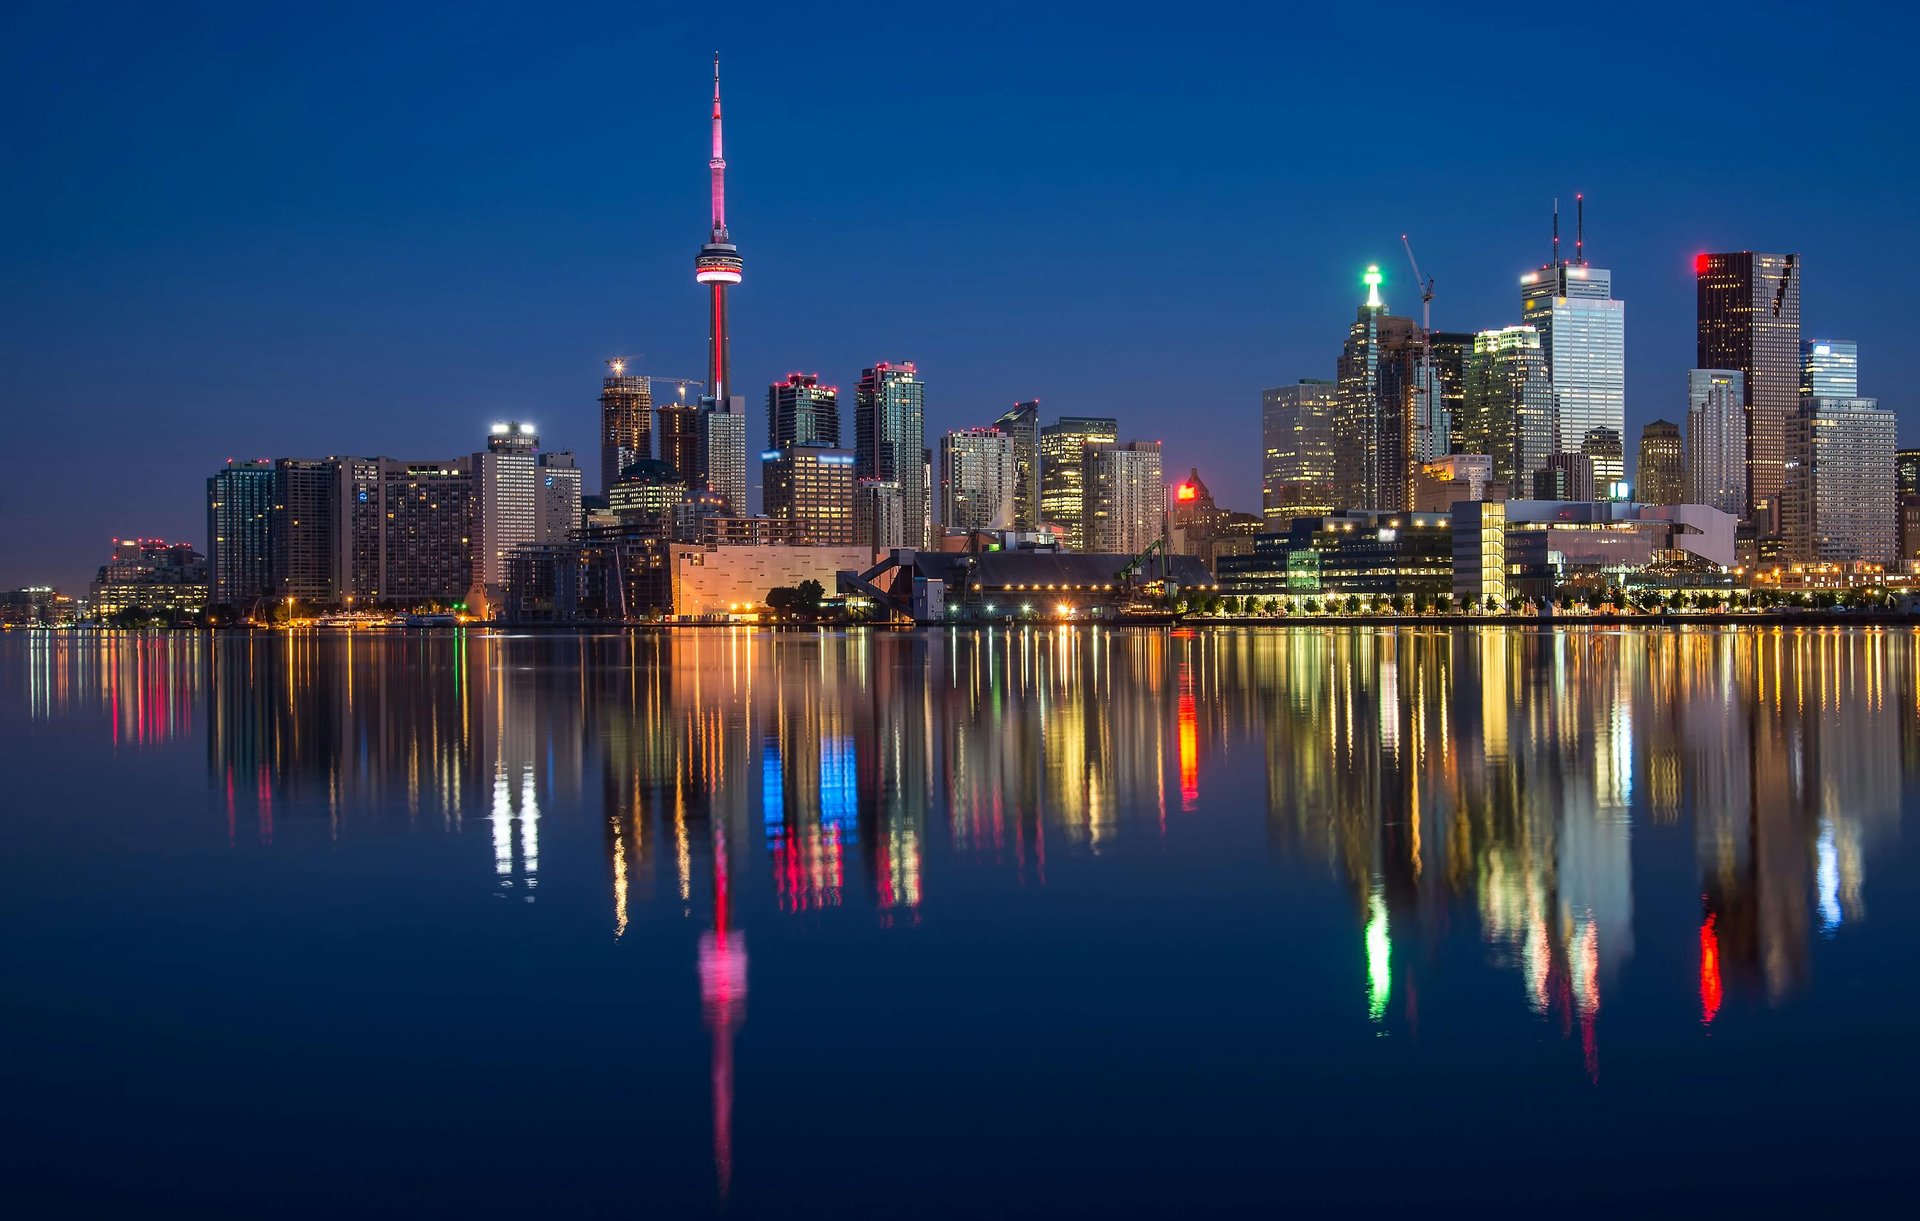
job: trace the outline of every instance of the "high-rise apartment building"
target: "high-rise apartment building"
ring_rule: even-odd
[[[533,424],[513,421],[493,424],[485,450],[473,455],[475,510],[472,535],[476,563],[475,582],[483,587],[489,604],[504,596],[509,555],[514,549],[537,541],[540,509],[536,487],[538,436]]]
[[[1082,535],[1088,552],[1136,555],[1165,534],[1166,503],[1160,442],[1128,441],[1089,444],[1083,451],[1083,482],[1084,496]]]
[[[379,458],[380,501],[385,517],[380,529],[379,599],[390,603],[457,602],[466,599],[481,568],[472,528],[479,508],[473,455],[445,461],[410,462]]]
[[[1040,506],[1041,524],[1059,526],[1064,531],[1066,544],[1076,550],[1086,549],[1083,529],[1085,504],[1083,491],[1085,452],[1090,445],[1117,442],[1117,420],[1111,418],[1071,416],[1041,429],[1039,443],[1041,467]]]
[[[1015,465],[1015,481],[1012,525],[1015,530],[1028,531],[1036,529],[1040,520],[1040,483],[1042,471],[1039,443],[1039,400],[1030,400],[1017,403],[997,419],[993,428],[1011,438]]]
[[[811,446],[837,449],[842,441],[836,387],[819,385],[818,374],[790,373],[784,381],[772,383],[768,391],[768,450],[777,450],[789,445]]]
[[[1334,455],[1333,422],[1337,398],[1337,382],[1305,378],[1293,384],[1262,390],[1262,513],[1268,531],[1286,531],[1294,517],[1324,515],[1334,510]]]
[[[1625,437],[1624,302],[1612,298],[1611,271],[1588,265],[1579,250],[1573,262],[1558,259],[1521,277],[1522,323],[1534,327],[1539,337],[1564,446],[1586,453],[1585,440],[1597,429],[1609,430],[1617,440]],[[1593,458],[1598,491],[1623,478],[1623,469],[1605,455],[1588,454]]]
[[[856,477],[897,484],[901,490],[908,537],[903,545],[922,549],[928,545],[924,524],[931,514],[927,497],[924,386],[912,361],[895,364],[881,362],[864,370],[856,389]]]
[[[634,461],[652,456],[653,406],[649,377],[627,373],[625,360],[615,359],[607,362],[610,371],[600,392],[601,426],[600,492],[603,496],[618,480],[622,471]]]
[[[209,600],[215,606],[239,606],[270,595],[273,589],[272,525],[276,488],[273,464],[265,460],[230,462],[207,481]]]
[[[1898,556],[1898,511],[1896,459],[1897,417],[1870,398],[1811,398],[1803,399],[1790,432],[1781,507],[1782,529],[1787,559],[1800,562],[1891,562]]]
[[[340,459],[280,459],[275,462],[274,561],[274,591],[277,597],[334,604],[345,600],[336,569],[338,548],[336,535],[340,525],[339,478]]]
[[[1013,528],[1018,474],[1013,436],[993,428],[948,431],[940,440],[937,473],[940,496],[940,525],[949,530],[1004,530]]]
[[[1468,357],[1463,415],[1455,424],[1455,443],[1462,452],[1488,455],[1492,461],[1492,479],[1508,488],[1510,496],[1520,498],[1528,495],[1534,472],[1544,468],[1549,457],[1562,448],[1540,337],[1532,326],[1522,325],[1479,332]]]
[[[690,482],[710,489],[722,497],[731,515],[741,517],[749,515],[747,459],[747,418],[744,396],[732,396],[723,401],[704,399],[698,417],[698,478]]]
[[[1685,500],[1737,515],[1745,513],[1747,503],[1747,419],[1743,373],[1733,369],[1697,369],[1689,371],[1686,448],[1688,473]]]
[[[844,546],[856,543],[854,457],[851,451],[817,445],[791,444],[761,453],[765,514],[777,522],[790,523],[789,539],[796,545]]]
[[[1681,429],[1670,421],[1656,420],[1643,427],[1639,443],[1634,499],[1642,503],[1660,505],[1680,504],[1686,501],[1686,462]]]
[[[1800,396],[1841,399],[1859,397],[1858,353],[1857,343],[1849,340],[1827,339],[1802,339]]]
[[[1775,516],[1784,479],[1788,430],[1798,412],[1801,380],[1800,354],[1800,257],[1795,254],[1732,252],[1699,254],[1695,261],[1697,297],[1697,366],[1704,370],[1738,371],[1742,376],[1746,425],[1746,510],[1770,524]]]
[[[1348,333],[1338,365],[1334,420],[1334,500],[1336,507],[1406,509],[1417,461],[1434,445],[1432,414],[1422,410],[1424,404],[1437,404],[1439,396],[1434,387],[1419,387],[1421,331],[1411,319],[1388,315],[1379,291],[1383,275],[1371,265],[1363,279],[1369,293]]]
[[[536,542],[547,544],[564,543],[577,536],[580,529],[583,494],[582,474],[571,451],[556,451],[538,454],[536,497],[537,501]]]
[[[331,569],[334,583],[330,600],[336,604],[351,601],[366,602],[377,599],[381,588],[382,547],[385,523],[381,459],[360,457],[339,457],[332,459],[336,478],[334,538],[335,556]]]

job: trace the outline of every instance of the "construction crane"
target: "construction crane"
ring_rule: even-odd
[[[1421,287],[1422,318],[1420,378],[1414,394],[1425,397],[1420,410],[1416,411],[1413,431],[1416,435],[1416,444],[1424,461],[1436,456],[1425,453],[1431,441],[1431,429],[1436,407],[1432,401],[1433,382],[1431,359],[1431,320],[1430,307],[1435,295],[1433,279],[1422,276],[1407,234],[1403,233],[1402,238],[1416,281]]]
[[[675,386],[679,400],[684,403],[686,396],[686,391],[689,386],[700,386],[704,392],[707,380],[703,377],[678,377],[655,374],[640,374],[636,372],[634,376],[645,376],[651,381]],[[611,373],[616,376],[626,376],[629,368],[642,358],[639,354],[615,356],[607,359],[606,363]]]

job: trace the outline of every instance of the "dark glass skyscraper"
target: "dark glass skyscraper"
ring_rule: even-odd
[[[919,548],[927,545],[925,525],[929,514],[925,472],[926,461],[924,387],[912,362],[893,364],[882,362],[863,371],[856,390],[856,477],[900,484],[907,532],[905,546]]]
[[[1800,282],[1802,270],[1799,255],[1746,252],[1703,253],[1696,257],[1698,368],[1737,371],[1743,374],[1747,431],[1747,510],[1776,528],[1779,497],[1783,485],[1789,430],[1799,410],[1801,381]]]
[[[209,603],[216,606],[244,604],[268,595],[273,587],[272,542],[272,519],[276,490],[273,463],[264,461],[230,462],[207,481],[208,511],[208,563],[210,575]]]
[[[778,449],[792,445],[839,448],[841,435],[836,387],[819,385],[818,374],[791,373],[784,381],[772,383],[768,391],[768,449]]]
[[[1349,331],[1338,365],[1334,421],[1334,506],[1399,510],[1409,507],[1415,459],[1428,456],[1430,445],[1445,453],[1447,442],[1432,435],[1433,420],[1415,421],[1418,406],[1435,395],[1419,388],[1421,331],[1410,318],[1387,315],[1379,290],[1381,276],[1377,267],[1369,267],[1364,280],[1369,293]]]
[[[1041,466],[1039,447],[1038,399],[1017,403],[994,422],[993,429],[1012,438],[1015,468],[1013,523],[1015,529],[1025,531],[1036,529],[1039,521]]]

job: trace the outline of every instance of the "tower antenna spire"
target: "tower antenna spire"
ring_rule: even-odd
[[[1558,265],[1560,260],[1559,213],[1557,196],[1553,204],[1552,247],[1552,265]]]
[[[1584,267],[1585,263],[1583,248],[1584,242],[1584,198],[1583,194],[1576,193],[1576,263]]]
[[[714,84],[712,126],[712,144],[710,164],[712,183],[712,226],[717,240],[725,240],[726,229],[724,205],[724,161],[720,83],[720,59],[717,50],[714,56]]]

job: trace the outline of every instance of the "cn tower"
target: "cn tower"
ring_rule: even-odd
[[[741,282],[743,262],[730,240],[725,220],[724,201],[724,170],[719,69],[719,55],[714,58],[714,86],[712,119],[711,182],[712,227],[709,240],[701,249],[696,260],[696,281],[710,287],[710,313],[709,394],[716,404],[724,406],[730,385],[729,343],[726,297],[728,286]]]

